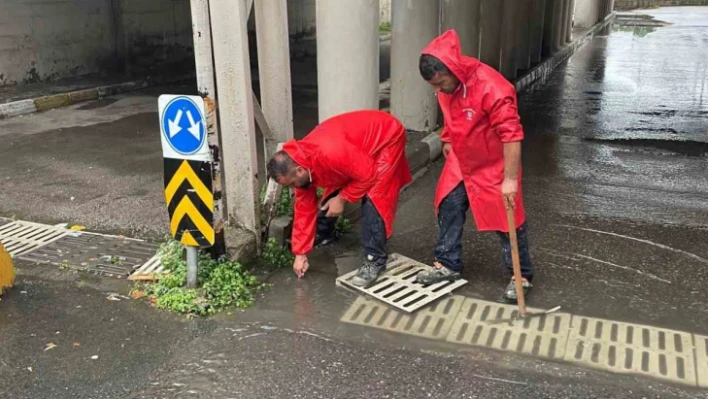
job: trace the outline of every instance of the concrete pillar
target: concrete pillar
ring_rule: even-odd
[[[224,189],[228,222],[231,229],[236,228],[254,236],[256,241],[260,240],[258,171],[252,93],[247,27],[248,16],[245,1],[210,0],[210,8],[217,92],[218,96],[224,177]]]
[[[565,18],[569,4],[569,0],[559,0],[560,4],[558,11],[554,36],[554,44],[556,51],[564,47],[565,41],[565,29],[567,26]]]
[[[600,19],[601,10],[600,12],[601,4],[607,0],[576,0],[575,13],[575,26],[582,28],[590,28],[596,24]]]
[[[568,43],[572,42],[573,23],[574,19],[575,6],[576,0],[570,0],[567,23],[565,42]]]
[[[557,7],[559,0],[545,0],[545,13],[543,27],[542,56],[543,57],[550,56],[554,50],[554,41],[555,25],[554,25]]]
[[[293,116],[292,103],[288,20],[286,0],[259,0],[254,3],[255,7],[256,29],[258,49],[258,58],[261,108],[275,140],[266,142],[266,160],[276,151],[277,142],[284,142],[293,138]]]
[[[435,128],[437,117],[437,103],[433,88],[421,78],[418,66],[421,52],[426,45],[438,35],[439,13],[439,3],[435,0],[392,0],[392,32],[391,55],[391,113],[402,121],[407,128],[419,131],[428,131]]]
[[[503,0],[482,0],[481,21],[480,57],[481,61],[500,71],[500,64],[502,33],[503,7]]]
[[[378,33],[379,17],[378,1],[368,0],[343,1],[338,0],[316,0],[318,87],[318,104],[320,121],[345,112],[364,109],[379,109],[379,37]]]
[[[608,15],[614,12],[614,10],[615,0],[608,0],[608,2],[607,15]]]
[[[519,55],[518,36],[519,22],[520,12],[518,8],[517,0],[502,0],[503,4],[502,37],[501,44],[500,67],[499,71],[510,81],[514,80],[517,75],[517,71]]]
[[[544,35],[544,28],[546,5],[546,0],[532,0],[532,5],[531,22],[529,42],[530,47],[529,51],[530,63],[532,65],[538,64],[542,58],[542,47]]]
[[[455,29],[459,35],[463,54],[472,57],[479,58],[481,30],[481,0],[441,0],[441,31],[443,32],[449,29]]]
[[[525,71],[529,69],[531,64],[530,58],[530,40],[532,21],[534,19],[533,10],[533,0],[517,0],[517,9],[516,11],[518,16],[517,29],[517,70]]]

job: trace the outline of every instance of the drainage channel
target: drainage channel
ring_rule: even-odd
[[[448,296],[414,313],[399,310],[379,301],[362,296],[358,297],[343,315],[340,321],[394,332],[463,345],[483,347],[512,352],[543,358],[563,361],[616,373],[635,374],[686,385],[708,388],[708,336],[695,335],[685,332],[609,320],[597,319],[563,313],[555,313],[513,322],[493,323],[489,321],[511,319],[518,312],[515,306],[507,305],[454,295]]]
[[[116,236],[69,230],[63,227],[5,219],[0,219],[0,241],[17,263],[26,265],[47,264],[103,276],[123,279],[146,266],[152,266],[152,270],[161,270],[159,262],[154,258],[159,245],[140,240]]]

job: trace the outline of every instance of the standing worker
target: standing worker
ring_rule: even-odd
[[[275,154],[267,165],[268,174],[281,185],[295,188],[294,222],[292,237],[292,250],[295,255],[293,269],[298,277],[302,277],[309,267],[307,256],[313,246],[330,242],[334,237],[336,220],[343,213],[345,202],[354,203],[360,200],[363,223],[361,241],[364,251],[365,259],[352,283],[363,288],[371,285],[386,268],[387,256],[386,245],[392,231],[400,190],[412,180],[405,154],[406,135],[403,125],[390,114],[379,111],[357,111],[339,115],[326,120],[319,125],[302,140],[292,140],[284,144],[283,149]],[[326,188],[322,199],[318,204],[317,187]]]
[[[439,104],[444,116],[444,126],[441,135],[446,162],[437,186],[435,205],[438,219],[439,237],[435,250],[435,268],[418,274],[417,281],[426,284],[459,279],[463,268],[461,239],[467,211],[470,206],[478,231],[494,231],[500,236],[504,263],[512,279],[504,291],[500,301],[516,304],[517,298],[513,276],[511,249],[506,212],[510,207],[514,212],[521,264],[523,292],[525,296],[532,287],[533,270],[528,247],[527,226],[521,192],[521,142],[524,136],[518,113],[515,88],[500,73],[476,59],[462,55],[458,35],[454,30],[448,30],[434,40],[424,49],[419,61],[419,67],[422,77],[435,88]]]

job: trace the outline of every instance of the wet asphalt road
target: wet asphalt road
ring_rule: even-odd
[[[359,265],[357,238],[355,233],[345,236],[339,246],[317,251],[311,258],[312,270],[299,282],[288,269],[277,272],[268,281],[274,285],[252,308],[197,321],[151,309],[141,301],[107,301],[109,292],[128,293],[126,283],[42,268],[20,268],[19,286],[1,299],[0,313],[0,397],[17,398],[320,398],[517,398],[705,398],[707,392],[673,386],[645,378],[608,374],[560,363],[412,338],[338,322],[355,296],[334,286],[335,278]],[[705,46],[708,34],[708,7],[652,10],[658,18],[675,24],[652,31],[617,31],[588,43],[544,83],[519,97],[525,129],[524,184],[537,277],[530,305],[541,307],[560,305],[570,313],[672,328],[702,334],[708,333],[707,307],[703,292],[707,283],[708,251],[704,243],[708,226],[708,159],[704,154],[708,136],[702,87],[707,84]],[[4,160],[0,166],[0,213],[46,222],[79,222],[104,230],[159,236],[167,223],[161,200],[161,165],[153,93],[139,93],[97,103],[94,109],[54,111],[30,117],[0,121],[0,154]],[[435,184],[442,164],[438,162],[403,194],[390,250],[430,263],[436,234],[432,205]],[[464,236],[465,277],[471,282],[458,293],[467,296],[494,300],[505,283],[496,236],[474,232],[471,224]],[[48,342],[59,345],[45,352]]]

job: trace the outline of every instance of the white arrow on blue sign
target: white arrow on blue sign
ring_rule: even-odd
[[[204,161],[210,161],[210,153],[206,138],[205,110],[203,98],[196,96],[172,95],[161,95],[158,99],[163,157],[168,158]]]

